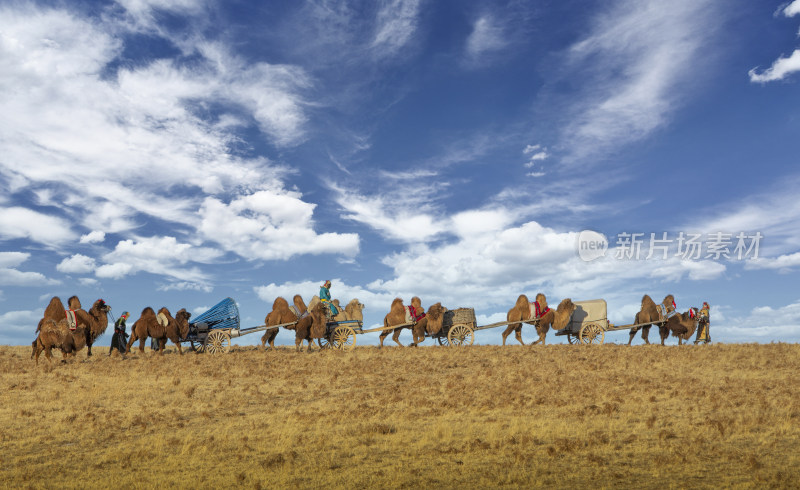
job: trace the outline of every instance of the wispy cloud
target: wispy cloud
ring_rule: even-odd
[[[315,205],[304,202],[302,194],[285,190],[284,178],[293,171],[262,158],[235,151],[242,125],[256,127],[265,141],[277,149],[292,147],[304,141],[308,102],[303,94],[311,86],[311,80],[300,67],[242,60],[224,44],[193,33],[191,63],[185,57],[144,59],[134,66],[127,65],[115,69],[130,34],[130,24],[119,23],[117,14],[106,15],[102,22],[65,9],[0,6],[0,187],[4,192],[4,210],[0,213],[0,240],[26,238],[62,250],[78,242],[92,245],[101,253],[109,233],[128,235],[145,221],[165,223],[174,230],[173,240],[183,234],[221,244],[222,250],[241,254],[244,259],[281,258],[303,253],[343,253],[351,257],[358,250],[358,238],[352,234],[316,233],[310,211]],[[140,270],[157,274],[174,270],[174,277],[192,276],[196,280],[208,278],[190,267],[176,267],[175,257],[160,264],[126,259],[148,243],[165,239],[155,236],[121,241],[113,252],[98,258],[98,278],[122,277]],[[157,10],[204,15],[204,2],[123,1],[130,14],[133,11],[141,23],[158,23]],[[214,218],[233,218],[239,226],[228,243],[213,229]],[[289,223],[274,218],[288,207],[302,209],[303,220]],[[42,210],[9,205],[19,195],[32,194]],[[268,198],[285,204],[271,211],[259,211],[258,204]],[[285,247],[285,242],[270,243],[270,240],[296,239],[298,247]],[[181,265],[202,260],[202,255],[190,254]],[[77,265],[66,261],[61,268],[74,268]]]
[[[29,259],[30,254],[22,252],[0,252],[0,286],[40,286],[60,283],[57,280],[49,279],[41,273],[34,272],[21,271],[17,268]]]
[[[700,48],[706,46],[714,33],[712,26],[719,23],[713,3],[706,0],[679,0],[674,2],[621,0],[597,17],[586,37],[572,46],[568,53],[568,77],[580,77],[583,88],[566,111],[568,122],[562,131],[561,144],[568,152],[568,161],[583,160],[592,155],[607,154],[620,146],[642,139],[664,125],[687,93],[676,90],[682,83],[699,76],[695,61]]]
[[[485,58],[495,52],[504,49],[508,44],[502,23],[497,17],[487,13],[478,17],[473,23],[472,30],[466,41],[465,50],[467,63],[473,66],[477,66],[485,62]]]
[[[380,56],[391,56],[396,54],[408,44],[417,28],[419,11],[421,0],[382,0],[377,14],[375,33],[371,46]]]

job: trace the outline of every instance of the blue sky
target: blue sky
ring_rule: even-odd
[[[3,2],[0,6],[0,325],[1,344],[27,344],[50,297],[78,294],[85,305],[102,296],[118,313],[162,306],[200,313],[228,295],[238,301],[244,327],[261,324],[276,295],[312,297],[325,279],[333,279],[332,295],[345,302],[356,296],[366,305],[366,324],[379,324],[394,297],[476,309],[481,324],[501,320],[520,294],[545,293],[550,301],[606,298],[613,323],[631,323],[642,295],[675,295],[680,310],[710,302],[715,342],[800,341],[800,203],[797,143],[800,132],[800,0],[791,3],[707,0],[578,2],[332,1],[244,2],[123,0],[116,2]],[[583,229],[603,234],[609,247],[605,255],[587,262],[578,252]],[[696,235],[699,255],[680,255],[678,236]],[[630,254],[624,236],[642,233],[641,255]],[[500,330],[481,332],[478,342],[499,343]],[[739,258],[735,251],[739,234],[750,249]],[[627,332],[608,334],[607,341],[627,342]],[[292,333],[283,331],[278,343],[293,343]],[[375,344],[376,334],[358,340]]]

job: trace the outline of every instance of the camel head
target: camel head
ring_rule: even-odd
[[[675,302],[674,297],[671,293],[665,297],[663,302],[662,303],[666,309],[668,314],[669,312],[675,311],[677,307]]]
[[[111,311],[111,307],[102,299],[98,299],[93,305],[91,309],[93,312],[106,314]]]
[[[438,302],[430,306],[426,314],[427,324],[426,329],[429,334],[433,334],[437,333],[441,330],[444,318],[444,313],[448,310],[442,306],[440,302]]]
[[[566,327],[573,313],[577,307],[570,298],[564,298],[559,304],[556,310],[553,326],[555,329],[560,330]]]
[[[365,307],[358,299],[352,299],[345,308],[346,313],[350,319],[355,320],[363,321],[363,314],[362,312]]]
[[[188,333],[189,329],[189,318],[191,317],[191,313],[187,312],[185,308],[182,308],[176,313],[175,318],[178,324],[179,328],[180,337],[185,338]]]

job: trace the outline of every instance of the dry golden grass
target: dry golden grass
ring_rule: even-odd
[[[84,349],[75,361],[33,364],[28,347],[0,347],[0,482],[6,487],[246,487],[250,488],[555,487],[796,487],[800,478],[800,382],[800,345],[788,344],[692,346],[474,346],[466,348],[359,348],[352,352],[296,353],[287,348],[268,353],[245,347],[220,356],[169,353],[161,357],[150,354],[108,358],[103,347],[88,361]]]

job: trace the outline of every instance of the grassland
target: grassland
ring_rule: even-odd
[[[266,353],[252,348],[236,348],[228,355],[134,355],[108,358],[100,347],[90,360],[84,351],[68,363],[29,360],[30,348],[0,346],[0,486],[17,488],[134,487],[356,488],[609,487],[648,488],[797,487],[800,477],[800,345],[789,344],[691,346],[474,346],[466,348],[358,348],[351,352],[296,353],[288,348]]]

